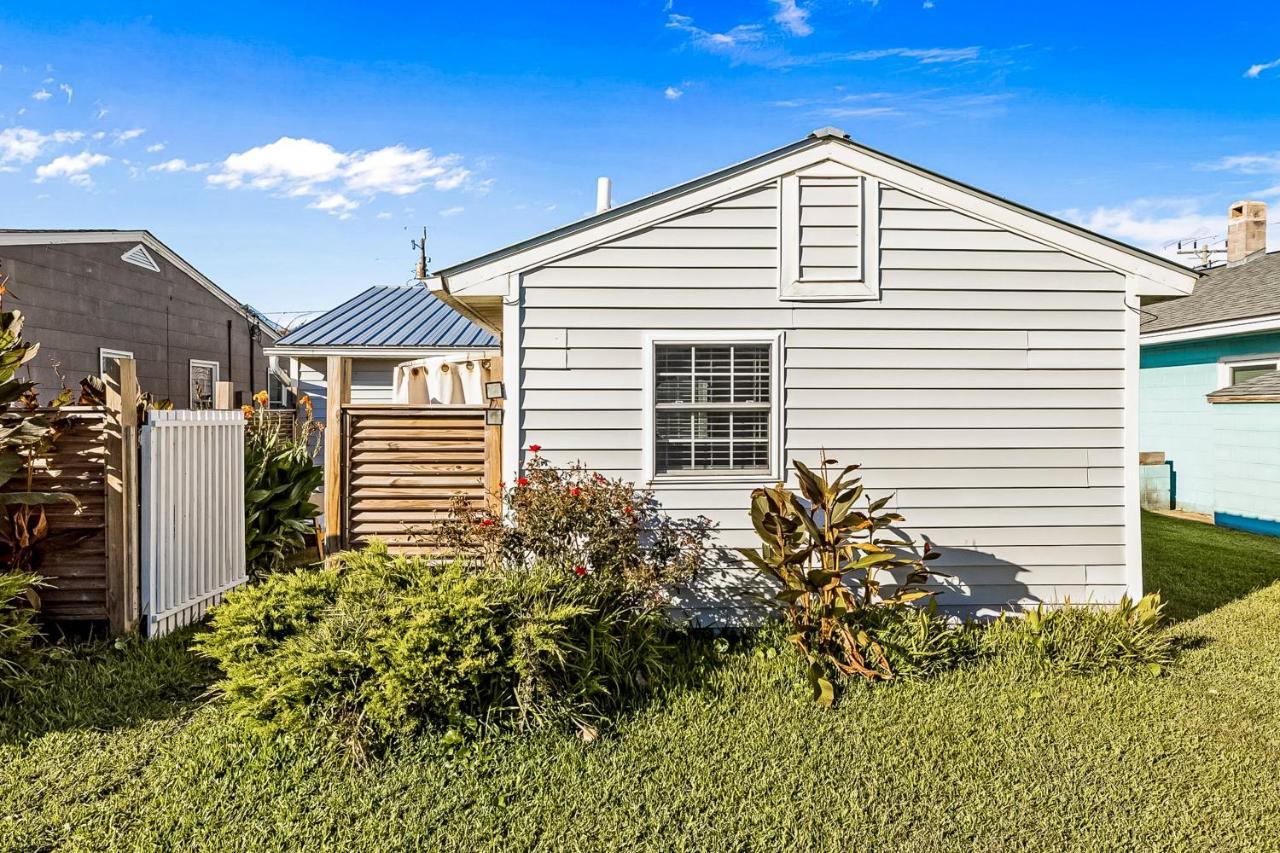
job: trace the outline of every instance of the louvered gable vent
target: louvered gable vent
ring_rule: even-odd
[[[782,177],[780,191],[780,296],[785,299],[841,300],[878,298],[877,248],[878,244],[878,184],[847,168],[828,161],[796,174]]]
[[[138,244],[121,255],[121,259],[127,262],[154,272],[161,272],[161,268],[148,251],[142,244]]]

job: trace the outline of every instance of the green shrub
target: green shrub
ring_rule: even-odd
[[[1134,603],[1126,596],[1114,607],[1073,606],[1069,602],[1056,609],[1037,608],[1021,616],[1003,615],[982,631],[980,645],[983,654],[1000,658],[1024,669],[1079,673],[1145,668],[1158,675],[1171,661],[1174,653],[1172,637],[1160,628],[1164,605],[1158,593],[1152,593]]]
[[[279,429],[277,424],[267,418],[267,394],[260,391],[254,398],[254,406],[244,406],[248,421],[245,440],[246,561],[251,572],[258,576],[284,568],[289,557],[304,548],[306,535],[313,530],[313,520],[320,511],[309,499],[323,480],[323,469],[314,464],[319,426],[311,419],[311,403],[305,396],[300,400],[305,416],[298,438]]]
[[[376,542],[364,551],[343,554],[323,568],[270,575],[258,585],[235,591],[213,613],[210,632],[196,638],[197,649],[217,662],[224,674],[217,686],[235,713],[260,732],[278,734],[325,730],[355,747],[383,744],[417,732],[432,731],[453,738],[493,727],[527,728],[572,725],[588,736],[609,711],[662,675],[667,627],[656,604],[639,603],[618,580],[541,566],[518,571],[478,570],[463,563],[391,555]]]
[[[0,572],[0,703],[8,701],[14,689],[28,678],[39,655],[33,644],[40,634],[34,618],[38,601],[36,590],[40,583],[40,579],[30,573]]]
[[[931,677],[974,660],[979,654],[980,626],[973,623],[958,624],[937,612],[936,600],[930,599],[927,605],[920,607],[882,608],[865,611],[863,627],[879,646],[896,678],[915,680]]]
[[[597,725],[632,694],[665,677],[675,649],[669,638],[673,628],[656,601],[636,600],[617,579],[602,575],[578,576],[555,567],[539,566],[530,569],[503,572],[500,596],[508,639],[509,664],[515,679],[510,690],[520,728],[570,723],[589,736]]]

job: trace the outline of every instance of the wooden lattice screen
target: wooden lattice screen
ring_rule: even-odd
[[[445,517],[452,502],[459,496],[478,507],[486,503],[486,460],[496,465],[495,453],[486,453],[485,408],[478,406],[419,406],[389,405],[350,405],[344,408],[343,437],[345,441],[343,465],[345,474],[344,539],[347,547],[358,546],[375,537],[387,543],[393,551],[418,552],[431,549],[433,526]]]

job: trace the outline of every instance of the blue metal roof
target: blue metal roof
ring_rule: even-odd
[[[279,340],[274,346],[343,347],[361,346],[374,347],[440,347],[487,348],[500,346],[498,340],[490,333],[461,315],[436,297],[422,284],[395,286],[373,286],[333,309],[306,323]]]

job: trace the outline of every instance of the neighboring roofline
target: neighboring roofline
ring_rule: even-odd
[[[460,273],[597,226],[711,184],[719,182],[807,148],[835,141],[862,153],[916,173],[921,176],[985,199],[1015,211],[1179,273],[1200,276],[1197,272],[1172,260],[1114,239],[943,175],[851,140],[848,135],[835,128],[823,128],[800,140],[678,185],[618,206],[452,266],[438,272],[437,276],[445,280]]]
[[[1187,341],[1280,331],[1280,313],[1255,317],[1233,319],[1140,333],[1140,345],[1149,346]]]
[[[287,345],[264,348],[264,355],[271,356],[298,358],[321,358],[333,356],[375,359],[408,359],[438,355],[450,355],[465,352],[491,353],[500,351],[500,345],[488,346],[425,346],[421,347],[335,346],[318,345],[314,346]]]
[[[247,320],[259,322],[262,331],[276,340],[283,336],[283,330],[266,324],[274,322],[263,316],[255,309],[252,314],[238,301],[147,230],[42,230],[0,229],[0,246],[92,244],[138,242],[155,251]]]
[[[1207,402],[1214,404],[1260,403],[1280,403],[1280,393],[1272,393],[1249,395],[1234,395],[1215,396],[1213,393],[1206,395]]]

